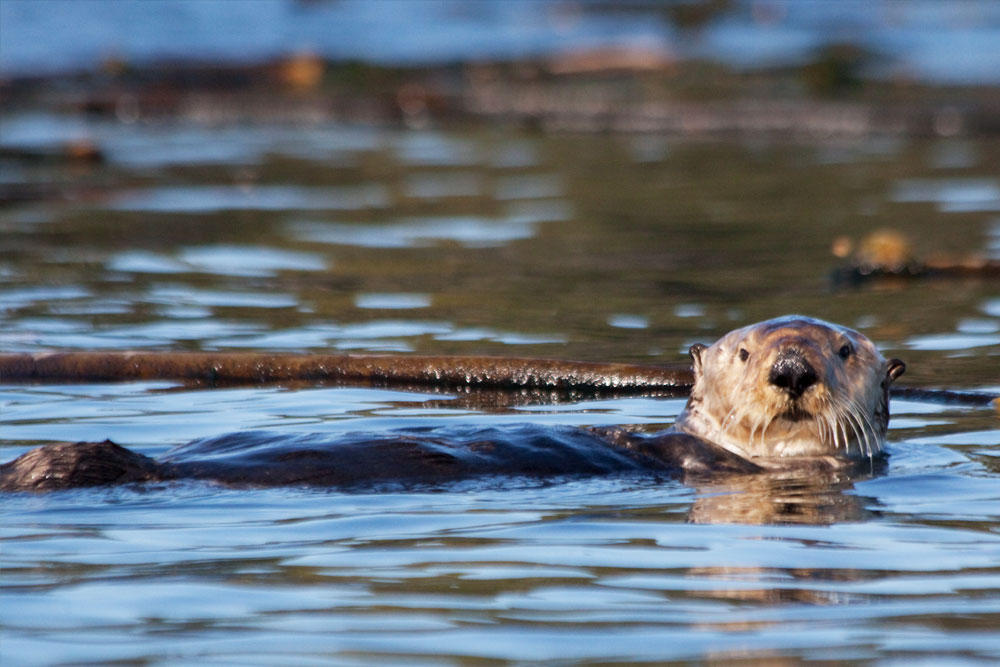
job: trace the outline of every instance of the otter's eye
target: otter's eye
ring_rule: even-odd
[[[749,353],[745,348],[741,348],[738,353],[741,360],[742,361],[746,362],[749,356]]]
[[[850,344],[845,343],[839,350],[839,356],[843,359],[847,359],[853,352],[852,348]]]

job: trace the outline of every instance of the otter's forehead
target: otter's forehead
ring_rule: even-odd
[[[854,330],[818,319],[797,315],[790,315],[769,320],[735,330],[726,335],[716,343],[721,347],[728,347],[748,342],[771,340],[788,336],[809,337],[821,340],[837,341],[846,337],[861,345],[872,345],[866,337]]]

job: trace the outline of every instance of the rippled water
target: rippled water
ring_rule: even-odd
[[[471,483],[431,493],[350,494],[300,489],[237,491],[196,484],[14,496],[4,499],[4,604],[1,608],[4,652],[22,664],[101,660],[253,663],[369,662],[487,658],[511,660],[672,660],[776,657],[870,661],[950,658],[984,662],[1000,657],[995,625],[1000,617],[996,462],[1000,434],[985,411],[897,402],[890,472],[837,489],[693,488],[641,478]],[[176,392],[161,384],[6,389],[4,436],[18,440],[110,436],[157,455],[167,444],[241,427],[301,431],[380,429],[403,425],[524,421],[571,424],[670,421],[682,401],[619,400],[489,414],[449,404],[443,397],[368,389],[244,389]]]
[[[0,182],[38,193],[0,208],[0,350],[159,348],[496,354],[653,363],[681,361],[688,345],[757,319],[798,311],[857,327],[910,366],[903,382],[962,389],[1000,389],[1000,291],[988,280],[895,282],[838,290],[829,280],[832,241],[888,225],[909,234],[918,253],[997,253],[997,140],[673,142],[641,136],[545,136],[509,131],[392,131],[338,126],[211,129],[180,124],[116,125],[31,114],[0,119],[5,144],[44,150],[81,136],[101,146],[104,164],[6,157],[0,163]],[[993,409],[894,400],[886,472],[814,485],[803,479],[695,487],[643,477],[469,482],[430,491],[368,494],[306,489],[234,490],[197,483],[7,496],[2,499],[0,650],[5,665],[100,662],[271,664],[514,661],[832,660],[857,663],[985,664],[1000,659],[1000,425]],[[153,456],[188,440],[241,430],[337,432],[451,424],[668,425],[683,406],[681,399],[485,400],[474,394],[335,387],[244,387],[197,390],[172,383],[21,385],[0,384],[0,457],[4,461],[44,442],[108,438]]]

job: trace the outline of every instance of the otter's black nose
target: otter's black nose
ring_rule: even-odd
[[[797,350],[784,350],[779,356],[771,368],[768,379],[771,384],[784,390],[793,398],[797,399],[811,386],[818,380],[815,370]]]

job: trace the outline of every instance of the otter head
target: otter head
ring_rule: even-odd
[[[674,427],[720,445],[747,458],[831,455],[852,458],[871,457],[882,451],[888,422],[888,385],[904,372],[906,366],[899,359],[885,360],[868,338],[853,330],[806,317],[789,315],[732,331],[710,346],[694,345],[691,349],[695,379],[692,395]]]

